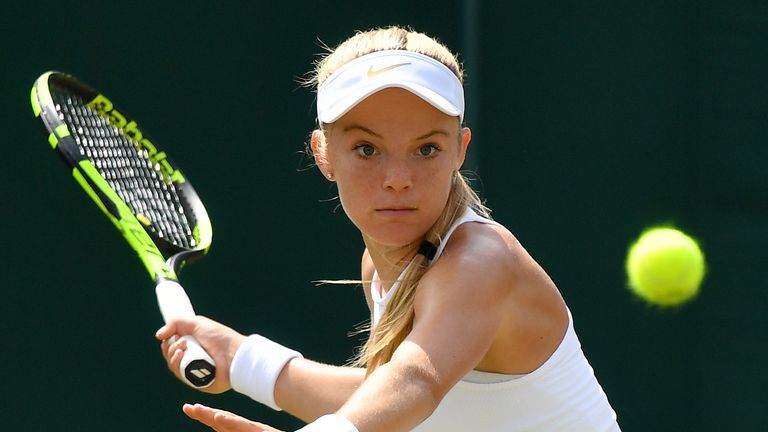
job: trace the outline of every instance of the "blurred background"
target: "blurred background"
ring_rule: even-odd
[[[683,431],[768,430],[765,361],[768,300],[764,271],[768,233],[768,85],[768,8],[763,1],[459,1],[163,1],[108,2],[39,0],[35,2],[6,2],[0,7],[2,123],[5,167],[2,171],[2,236],[0,328],[3,339],[2,430],[206,431],[181,413],[182,402],[203,402],[290,430],[301,423],[233,393],[210,397],[182,386],[166,369],[153,334],[161,324],[151,283],[133,252],[72,179],[48,145],[29,106],[29,90],[36,77],[50,68],[71,73],[113,98],[172,154],[204,200],[214,223],[214,243],[208,258],[183,270],[182,279],[199,311],[245,332],[259,332],[324,362],[345,363],[360,340],[348,333],[368,317],[360,287],[314,285],[314,280],[357,278],[362,241],[337,204],[335,189],[318,174],[302,151],[314,124],[314,93],[299,84],[326,45],[334,46],[357,30],[399,23],[433,35],[459,53],[467,71],[468,122],[474,137],[468,165],[496,219],[508,226],[556,281],[572,311],[583,348],[626,431]],[[699,298],[681,307],[666,310],[649,306],[628,293],[623,265],[628,245],[646,226],[670,222],[700,240],[710,267]]]

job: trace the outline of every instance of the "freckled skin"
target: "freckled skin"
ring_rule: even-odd
[[[462,165],[470,136],[468,129],[460,129],[457,118],[446,115],[411,93],[401,89],[394,88],[380,91],[366,99],[331,126],[327,132],[327,165],[321,168],[333,172],[343,207],[354,224],[360,229],[369,248],[386,250],[407,247],[419,241],[441,214],[450,192],[452,175]]]

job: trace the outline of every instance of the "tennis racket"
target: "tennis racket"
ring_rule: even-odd
[[[137,254],[155,282],[158,305],[165,322],[175,318],[195,316],[190,300],[178,280],[177,274],[184,264],[202,256],[208,251],[212,240],[212,227],[204,206],[195,191],[180,170],[150,136],[108,98],[69,75],[58,72],[46,72],[36,80],[31,92],[31,102],[35,116],[41,119],[48,134],[48,142],[70,168],[74,178],[121,233]],[[187,348],[181,363],[181,374],[193,387],[208,387],[215,379],[215,363],[192,336],[186,336]]]

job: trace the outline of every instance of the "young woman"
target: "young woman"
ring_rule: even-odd
[[[258,335],[245,336],[203,317],[172,322],[157,331],[169,368],[177,374],[185,342],[167,343],[171,336],[193,334],[218,364],[218,378],[208,392],[222,392],[231,388],[273,408],[281,409],[310,423],[300,431],[368,432],[421,431],[618,431],[616,417],[581,350],[569,311],[553,282],[507,229],[490,219],[487,210],[459,172],[472,134],[462,125],[464,106],[462,71],[456,59],[442,44],[422,34],[395,27],[359,33],[343,43],[319,63],[315,74],[319,128],[312,133],[311,146],[318,168],[328,180],[336,183],[343,208],[362,235],[365,246],[361,261],[362,281],[371,311],[371,332],[355,365],[346,367],[323,365],[304,358],[301,354]],[[185,413],[219,431],[273,431],[277,429],[226,412],[199,405],[184,405]]]

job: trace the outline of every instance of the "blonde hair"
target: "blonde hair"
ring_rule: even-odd
[[[316,64],[314,73],[310,77],[308,84],[318,87],[333,73],[345,64],[357,58],[377,51],[398,50],[406,50],[422,54],[433,58],[441,62],[447,67],[463,82],[463,70],[456,57],[447,47],[431,37],[424,34],[400,27],[393,26],[358,32],[354,35],[333,49],[329,49],[329,54],[322,57]]]
[[[407,50],[429,56],[441,62],[447,67],[463,82],[463,71],[456,57],[447,47],[427,35],[399,27],[387,27],[357,33],[342,43],[319,61],[309,83],[318,87],[334,72],[348,62],[369,53],[387,50]],[[351,364],[358,367],[366,367],[368,375],[378,366],[388,362],[397,348],[412,330],[414,316],[414,304],[416,289],[429,264],[428,258],[418,253],[407,265],[398,282],[399,286],[382,315],[375,328],[371,328],[367,341]],[[461,173],[455,172],[452,179],[452,186],[443,212],[433,226],[425,233],[424,240],[438,246],[450,227],[469,208],[486,217],[490,217],[489,211]],[[328,143],[323,142],[320,151]],[[323,130],[327,125],[319,125]]]

